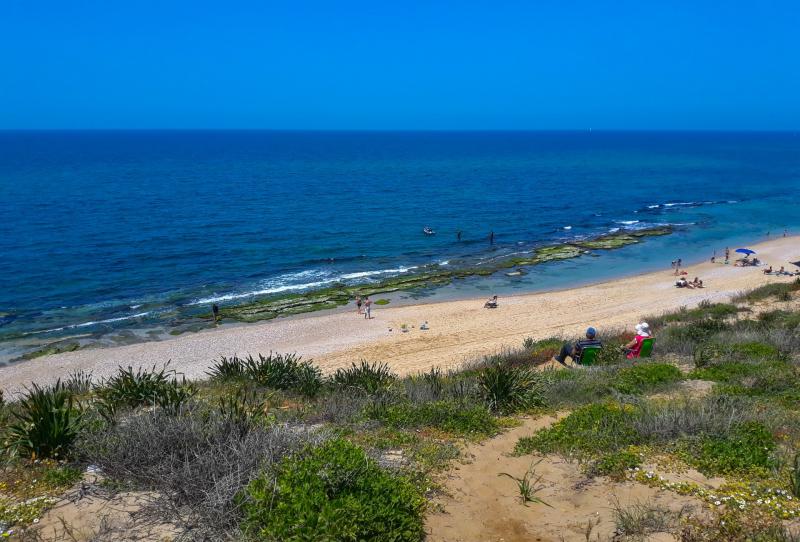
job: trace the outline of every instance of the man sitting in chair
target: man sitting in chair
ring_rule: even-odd
[[[586,338],[578,341],[573,345],[568,342],[563,345],[559,354],[555,356],[556,361],[564,365],[567,356],[571,357],[572,361],[575,363],[579,363],[583,349],[588,347],[595,348],[602,348],[602,342],[596,338],[596,331],[593,327],[589,327],[586,331]]]

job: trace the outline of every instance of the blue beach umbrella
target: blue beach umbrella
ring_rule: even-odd
[[[735,252],[740,253],[747,255],[755,254],[755,251],[745,248],[739,248],[735,250]]]

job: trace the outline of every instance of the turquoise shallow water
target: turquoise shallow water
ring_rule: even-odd
[[[0,132],[0,269],[0,361],[43,343],[78,334],[83,342],[153,339],[215,302],[226,305],[284,292],[298,292],[340,282],[365,282],[413,272],[422,265],[462,265],[527,251],[539,246],[625,229],[672,223],[677,233],[610,253],[539,266],[522,278],[494,277],[461,281],[438,290],[412,293],[412,298],[463,297],[493,292],[504,294],[559,287],[662,267],[674,258],[705,259],[714,248],[751,242],[800,227],[800,136],[793,133],[567,132],[355,132],[173,131],[57,132]],[[426,224],[438,232],[434,237],[420,233]],[[495,245],[486,241],[490,230],[495,232]]]

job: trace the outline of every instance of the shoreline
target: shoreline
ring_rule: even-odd
[[[313,359],[326,373],[361,359],[386,362],[398,375],[427,370],[434,365],[447,369],[509,347],[518,347],[525,336],[539,338],[578,334],[589,324],[601,330],[623,326],[630,327],[642,317],[697,304],[703,300],[724,301],[739,292],[771,282],[783,282],[793,278],[765,276],[760,268],[741,268],[705,261],[684,266],[690,276],[699,275],[708,286],[700,291],[674,288],[674,277],[667,269],[559,289],[502,296],[499,309],[483,309],[483,298],[434,301],[373,308],[373,319],[368,321],[343,307],[323,314],[309,313],[244,325],[236,324],[167,339],[106,348],[92,348],[40,357],[0,367],[0,389],[13,396],[32,383],[49,384],[75,370],[91,371],[95,379],[111,376],[119,366],[159,366],[170,360],[170,367],[192,379],[203,378],[208,367],[221,356],[293,351],[308,359]],[[800,236],[768,240],[754,245],[759,258],[776,268],[800,257]],[[419,331],[422,321],[429,321],[430,331]],[[406,324],[411,331],[400,332],[401,324]]]

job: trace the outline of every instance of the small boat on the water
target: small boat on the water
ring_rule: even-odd
[[[423,233],[426,235],[435,235],[436,232],[431,228],[427,226],[423,228]]]

